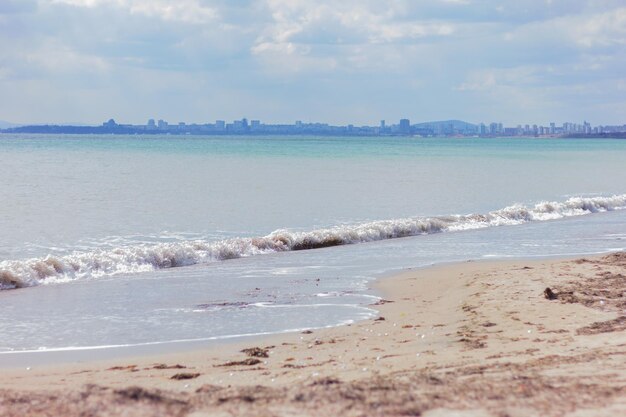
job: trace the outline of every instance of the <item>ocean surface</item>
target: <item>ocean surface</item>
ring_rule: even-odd
[[[369,289],[374,279],[408,268],[469,259],[552,256],[596,253],[626,249],[626,141],[605,139],[340,138],[322,137],[65,136],[9,135],[0,135],[0,356],[32,351],[43,352],[160,345],[173,349],[185,342],[226,340],[235,337],[338,325],[373,316],[376,294]]]

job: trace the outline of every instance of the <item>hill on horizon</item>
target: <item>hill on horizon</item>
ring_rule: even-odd
[[[466,130],[469,128],[476,128],[477,125],[463,121],[454,119],[455,120],[436,121],[426,122],[420,123],[413,125],[419,128],[429,128],[433,129],[443,127],[448,127],[452,126],[456,130]]]
[[[20,125],[16,124],[2,120],[0,120],[0,129],[3,129],[15,127],[19,126]]]

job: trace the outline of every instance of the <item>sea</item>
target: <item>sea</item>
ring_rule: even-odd
[[[376,316],[372,305],[382,296],[372,289],[373,280],[408,269],[466,260],[570,256],[626,249],[626,141],[613,139],[356,137],[211,136],[23,135],[1,134],[0,139],[0,363],[10,364],[22,354],[119,352],[146,349],[161,352],[220,343],[239,338],[342,325]]]

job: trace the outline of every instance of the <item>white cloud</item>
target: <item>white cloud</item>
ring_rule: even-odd
[[[622,8],[613,11],[579,18],[577,22],[570,22],[575,24],[571,26],[571,33],[577,43],[587,48],[611,46],[615,45],[620,46],[626,45],[626,8]]]
[[[456,33],[456,25],[450,22],[429,20],[423,21],[407,19],[406,3],[402,1],[393,1],[389,2],[348,0],[340,3],[325,0],[314,2],[298,0],[268,0],[266,4],[267,12],[271,19],[263,24],[255,41],[249,51],[277,73],[317,70],[322,73],[331,70],[353,71],[358,70],[379,70],[384,67],[392,71],[405,66],[396,59],[407,45],[449,37]],[[381,50],[377,45],[386,45],[386,50]],[[394,58],[385,62],[385,58]]]
[[[218,17],[217,9],[203,5],[199,0],[178,0],[174,1],[170,0],[48,0],[53,4],[64,4],[78,7],[95,8],[93,7],[108,6],[115,7],[126,10],[132,14],[138,14],[158,18],[165,20],[200,24],[212,21]]]
[[[457,87],[455,88],[459,91],[483,91],[490,90],[497,87],[498,83],[495,74],[491,71],[486,71],[488,72],[474,74],[470,75],[469,79]]]
[[[549,65],[526,65],[516,67],[483,69],[471,72],[466,81],[457,88],[460,91],[487,91],[509,86],[514,86],[522,88],[526,88],[543,84],[546,77],[550,77],[560,71],[553,66]]]
[[[66,45],[60,44],[52,40],[48,40],[37,49],[32,51],[23,51],[22,56],[26,65],[33,67],[48,74],[77,74],[102,73],[111,69],[110,63],[102,57],[96,55],[82,54],[73,50]]]
[[[341,43],[347,41],[366,43],[407,41],[432,36],[448,36],[455,32],[454,24],[449,22],[406,20],[403,3],[394,2],[385,3],[350,0],[339,3],[331,1],[319,1],[315,2],[286,0],[268,0],[267,5],[273,21],[264,29],[260,40],[270,40],[277,43],[297,40],[312,43],[320,42]],[[335,37],[330,39],[326,35],[330,33]]]
[[[391,24],[374,25],[371,29],[372,35],[370,39],[375,42],[392,42],[398,40],[411,39],[415,39],[432,36],[447,36],[452,35],[455,31],[454,25],[447,23],[405,23]]]
[[[620,47],[626,44],[626,8],[623,7],[601,12],[592,12],[561,16],[532,22],[515,27],[507,33],[507,40],[514,41],[530,41],[541,44],[541,40],[560,42],[562,47],[590,48],[600,48],[616,46]]]
[[[299,73],[315,73],[319,74],[326,73],[337,69],[339,65],[338,59],[330,56],[319,56],[311,55],[311,48],[304,45],[298,45],[290,42],[276,43],[267,42],[255,45],[252,49],[252,53],[258,56],[262,61],[267,69],[280,76]]]

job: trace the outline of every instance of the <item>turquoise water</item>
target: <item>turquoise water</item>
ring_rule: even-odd
[[[1,135],[3,151],[20,153],[40,151],[74,153],[110,152],[114,154],[136,152],[143,155],[154,154],[208,156],[243,158],[320,158],[343,159],[368,158],[446,158],[469,157],[523,160],[535,160],[539,158],[560,158],[568,155],[593,154],[601,155],[607,150],[624,150],[626,146],[623,140],[610,139],[508,138],[447,138],[371,137],[241,136],[212,137],[208,136],[170,136],[64,135],[60,136],[44,135],[5,135]]]
[[[375,277],[403,268],[471,258],[552,255],[598,252],[623,248],[626,235],[626,168],[626,140],[545,139],[325,138],[305,137],[46,136],[0,135],[0,298],[0,350],[11,351],[157,343],[179,340],[209,339],[332,325],[370,316],[368,284]],[[311,250],[297,249],[336,246]]]

